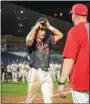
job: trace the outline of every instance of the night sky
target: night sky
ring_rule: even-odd
[[[31,28],[34,24],[38,18],[44,14],[48,16],[50,16],[54,18],[59,20],[63,20],[67,22],[72,23],[71,19],[71,15],[69,14],[69,10],[70,11],[72,6],[77,3],[83,3],[89,7],[89,15],[88,20],[90,23],[90,2],[88,1],[82,1],[78,2],[70,1],[71,2],[67,1],[7,1],[9,2],[5,1],[2,1],[1,4],[1,33],[4,34],[10,34],[18,36],[25,36],[27,35]]]

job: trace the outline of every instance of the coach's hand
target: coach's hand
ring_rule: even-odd
[[[64,85],[59,85],[58,90],[59,95],[62,97],[64,97]]]

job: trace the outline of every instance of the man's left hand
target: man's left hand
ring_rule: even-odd
[[[58,90],[59,95],[62,97],[64,97],[64,85],[59,85]]]
[[[51,27],[50,26],[50,24],[48,20],[47,19],[46,24],[47,28]]]

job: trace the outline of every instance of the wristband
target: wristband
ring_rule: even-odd
[[[58,85],[64,85],[65,83],[66,82],[61,83],[63,82],[58,82]]]
[[[49,28],[47,28],[53,32],[54,28],[55,27],[49,26]]]

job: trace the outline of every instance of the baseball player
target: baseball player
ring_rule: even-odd
[[[60,63],[57,64],[56,73],[57,79],[59,82],[60,77],[60,74],[62,70],[61,71],[61,67],[62,67]]]
[[[54,62],[51,62],[50,65],[50,70],[53,81],[54,83],[56,80],[56,68]]]
[[[11,67],[11,63],[9,62],[7,66],[7,67],[8,79],[11,80],[12,78],[12,72]]]
[[[13,82],[17,82],[17,73],[18,75],[17,71],[18,73],[17,69],[18,67],[15,61],[14,60],[11,66],[12,72],[12,76]]]
[[[18,72],[18,76],[19,80],[21,80],[23,72],[23,61],[20,60],[20,63],[18,65],[19,71]]]
[[[48,20],[47,19],[47,18],[42,17],[40,18],[39,18],[34,26],[27,36],[26,39],[26,44],[28,47],[29,53],[31,56],[31,61],[32,67],[29,73],[28,79],[29,77],[28,86],[28,96],[26,100],[26,104],[29,103],[33,103],[34,100],[36,96],[38,90],[40,87],[44,98],[44,103],[52,103],[53,99],[52,101],[53,91],[53,82],[50,74],[48,70],[49,69],[50,49],[51,45],[53,45],[63,37],[63,34],[58,30],[49,24]],[[48,39],[44,37],[46,37],[46,30],[49,29],[52,33],[52,34]]]
[[[1,60],[1,79],[3,83],[5,79],[5,66],[3,60]]]
[[[25,80],[28,81],[28,72],[30,68],[28,63],[26,62],[24,62],[23,67],[22,80],[24,84]]]

